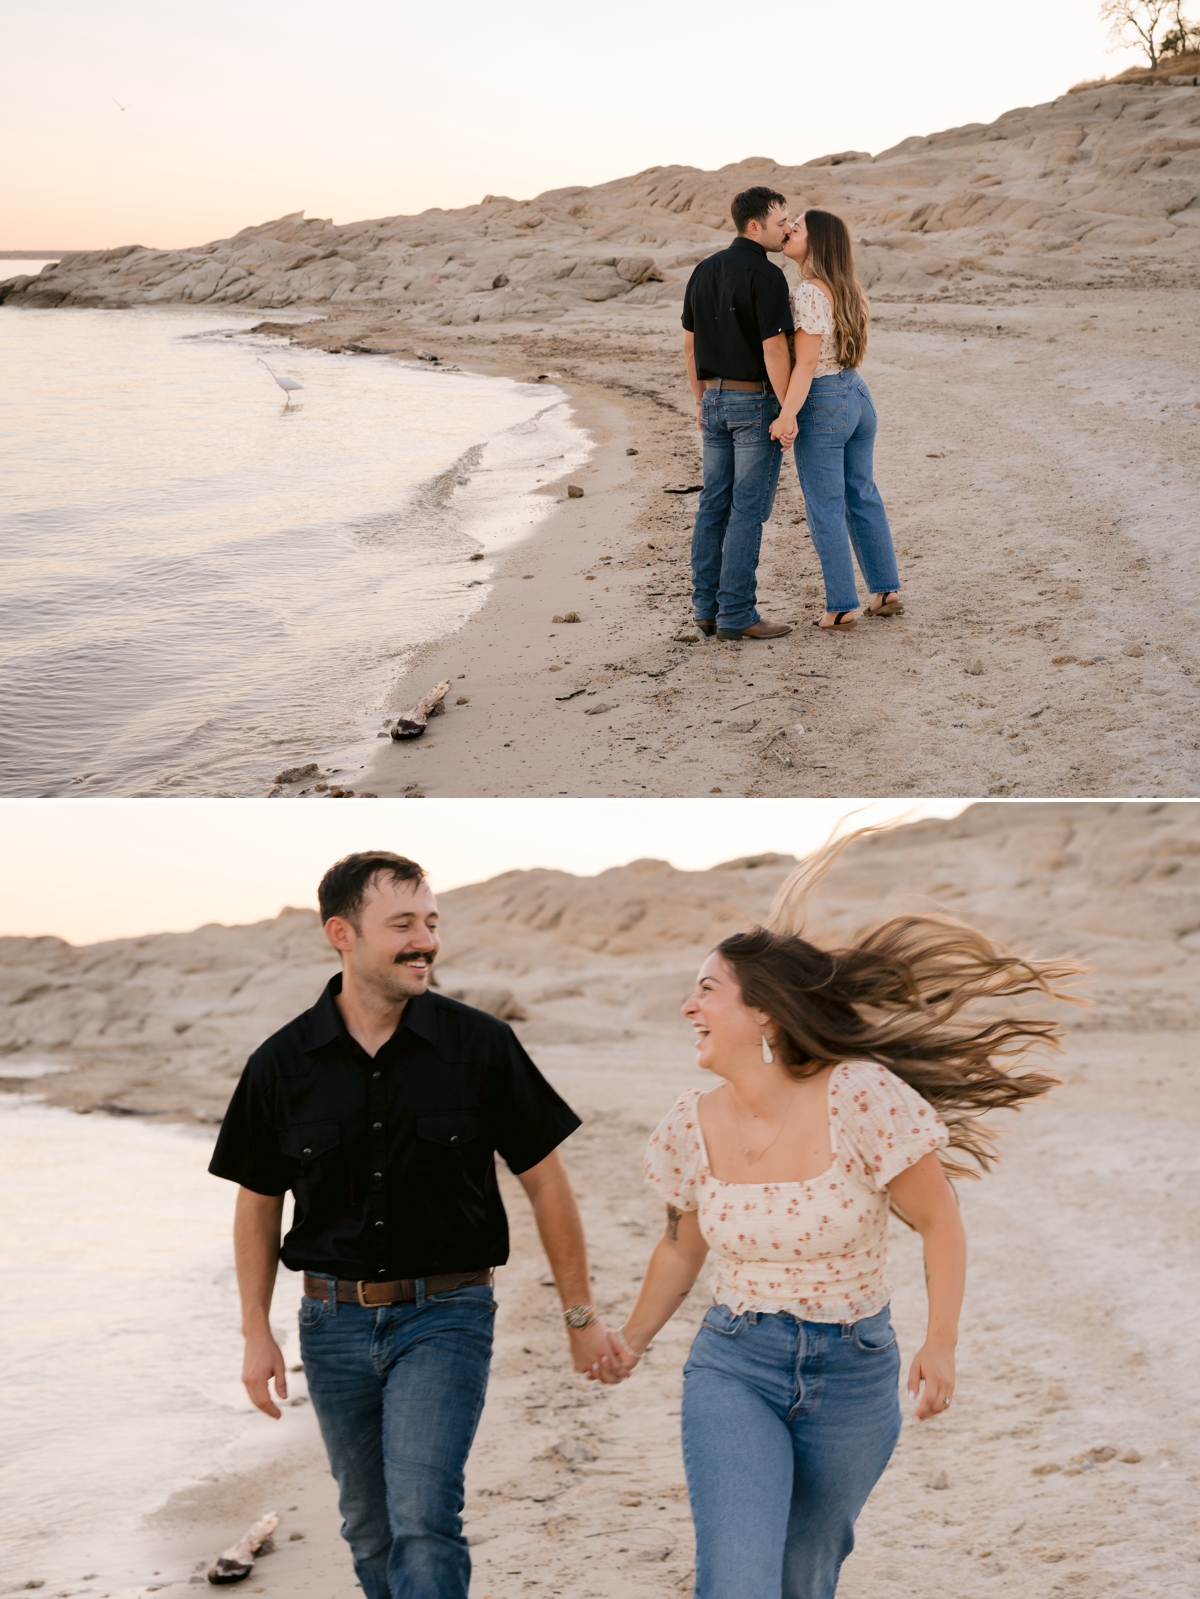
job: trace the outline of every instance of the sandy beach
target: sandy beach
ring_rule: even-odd
[[[935,904],[1039,955],[1074,954],[1092,963],[1091,1009],[1062,1013],[1069,1030],[1058,1091],[1005,1126],[999,1171],[960,1188],[973,1256],[955,1409],[938,1423],[906,1427],[896,1457],[864,1513],[841,1589],[852,1599],[983,1599],[987,1595],[1190,1595],[1200,1551],[1192,1511],[1200,1471],[1191,1419],[1199,1395],[1183,1332],[1196,1316],[1195,1081],[1194,966],[1200,933],[1200,814],[1193,805],[976,805],[952,821],[927,821],[856,845],[828,878],[813,929],[832,939],[890,909]],[[599,1303],[616,1315],[626,1310],[660,1221],[640,1178],[644,1139],[678,1092],[697,1077],[678,1007],[700,955],[723,933],[762,915],[790,860],[768,855],[696,873],[645,860],[583,880],[558,871],[516,872],[446,894],[441,987],[511,1018],[528,1049],[586,1121],[565,1152],[582,1198]],[[678,1443],[679,1366],[706,1299],[702,1283],[630,1384],[599,1391],[566,1369],[553,1292],[520,1190],[503,1174],[514,1231],[513,1261],[500,1273],[498,1339],[489,1400],[468,1476],[467,1520],[480,1599],[530,1593],[664,1596],[689,1590],[691,1536]],[[3,1083],[97,1115],[105,1107],[203,1121],[219,1115],[246,1050],[315,995],[330,966],[314,913],[297,909],[267,923],[74,947],[53,939],[1,941]],[[267,1433],[254,1463],[178,1495],[145,1524],[140,1550],[164,1593],[202,1582],[201,1568],[261,1509],[282,1512],[276,1552],[261,1561],[246,1589],[283,1595],[352,1594],[353,1578],[299,1372],[279,1434]],[[909,1356],[922,1335],[922,1297],[917,1240],[897,1230],[892,1241],[895,1316]],[[49,1063],[68,1069],[35,1080],[21,1071]]]
[[[793,168],[756,156],[712,172],[662,166],[602,185],[341,226],[297,213],[189,251],[120,250],[79,254],[4,289],[9,306],[195,304],[317,311],[301,328],[269,319],[259,326],[303,345],[552,381],[567,393],[597,448],[573,479],[582,499],[549,477],[540,491],[561,504],[528,541],[470,571],[491,584],[488,602],[464,628],[411,658],[390,702],[400,712],[446,680],[448,713],[419,740],[277,792],[318,795],[314,782],[375,795],[802,795],[1191,796],[1200,781],[1197,720],[1200,659],[1185,618],[1198,580],[1193,482],[1200,451],[1200,133],[1200,90],[1129,81],[1084,89],[996,119],[908,139],[876,156],[845,150]],[[796,210],[820,203],[848,217],[875,315],[865,373],[881,412],[876,474],[894,525],[907,613],[820,638],[808,624],[824,606],[793,465],[786,461],[759,571],[761,611],[798,625],[778,644],[678,642],[690,630],[689,536],[699,479],[699,442],[680,356],[679,300],[693,264],[729,241],[728,198],[750,182],[779,186]]]

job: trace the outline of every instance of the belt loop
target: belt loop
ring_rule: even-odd
[[[717,387],[716,391],[718,395],[722,393],[723,378],[718,377],[717,382]]]
[[[338,1312],[338,1281],[336,1277],[331,1277],[327,1284],[326,1314],[330,1316],[336,1316]]]
[[[415,1288],[415,1305],[418,1310],[423,1309],[427,1301],[426,1288],[426,1281],[424,1277],[420,1277],[415,1280],[414,1286]]]

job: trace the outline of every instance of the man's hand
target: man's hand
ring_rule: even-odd
[[[598,1318],[584,1329],[568,1329],[574,1370],[587,1375],[588,1380],[597,1380],[606,1384],[615,1384],[628,1374],[623,1368],[624,1364],[619,1346]]]
[[[783,448],[788,448],[793,444],[798,433],[798,423],[795,415],[789,415],[783,412],[770,426],[770,437],[778,441]]]
[[[267,1331],[246,1338],[242,1376],[242,1380],[253,1405],[272,1419],[279,1419],[282,1413],[271,1397],[269,1383],[273,1377],[276,1394],[280,1400],[287,1400],[286,1370],[283,1355],[271,1333]]]

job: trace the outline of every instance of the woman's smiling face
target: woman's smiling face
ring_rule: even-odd
[[[690,1019],[695,1030],[698,1065],[708,1070],[719,1070],[716,1063],[726,1061],[732,1056],[752,1049],[757,1055],[761,1049],[761,1032],[767,1020],[764,1014],[745,1005],[734,971],[719,953],[708,956],[700,970],[694,992],[682,1007],[682,1013]]]

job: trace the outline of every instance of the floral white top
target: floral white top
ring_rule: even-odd
[[[790,1312],[805,1321],[852,1322],[873,1315],[888,1303],[891,1288],[886,1279],[887,1182],[948,1140],[947,1129],[930,1104],[888,1069],[870,1062],[852,1061],[839,1064],[830,1075],[827,1093],[832,1163],[823,1175],[803,1182],[732,1184],[716,1179],[710,1168],[696,1103],[704,1090],[696,1087],[683,1093],[648,1142],[645,1178],[679,1211],[698,1211],[701,1231],[714,1256],[713,1297],[734,1311]]]
[[[802,280],[790,295],[794,323],[797,330],[813,335],[820,334],[822,341],[814,378],[835,374],[843,370],[837,358],[833,309],[827,294],[812,281]]]

